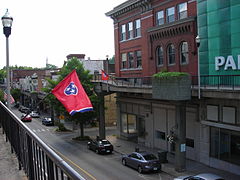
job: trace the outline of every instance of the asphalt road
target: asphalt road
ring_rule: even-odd
[[[109,155],[99,155],[94,152],[87,149],[87,143],[72,140],[72,137],[76,137],[78,135],[72,132],[62,133],[55,132],[56,127],[52,126],[46,126],[41,124],[41,118],[33,118],[32,122],[25,124],[47,144],[79,173],[88,180],[142,180],[168,180],[172,179],[172,177],[162,172],[161,173],[147,174],[139,174],[136,170],[126,167],[121,164],[121,156],[119,153],[115,152]],[[98,133],[96,130],[94,131],[86,131],[85,134],[93,136]],[[17,109],[12,111],[20,118],[21,114]]]

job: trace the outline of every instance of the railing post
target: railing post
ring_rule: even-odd
[[[47,158],[47,166],[48,180],[53,180],[54,178],[54,171],[53,164],[52,160],[48,157]]]

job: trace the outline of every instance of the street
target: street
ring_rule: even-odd
[[[49,146],[71,166],[85,178],[89,180],[120,180],[124,179],[128,180],[137,180],[141,179],[148,180],[162,180],[160,179],[169,180],[174,178],[172,176],[163,172],[158,173],[154,173],[140,174],[135,170],[125,166],[121,165],[121,154],[115,151],[109,155],[99,155],[94,152],[87,149],[87,141],[78,141],[72,140],[72,138],[78,136],[78,132],[55,132],[56,126],[46,126],[41,124],[41,118],[33,118],[31,123],[25,123],[31,130]],[[90,129],[89,128],[85,130],[85,135],[93,136],[95,137],[98,133],[98,128]],[[21,114],[17,109],[13,109],[13,111],[19,118]],[[110,130],[105,133],[108,134],[114,134],[114,130]]]

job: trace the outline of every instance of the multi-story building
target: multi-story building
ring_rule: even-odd
[[[239,2],[234,1],[200,0],[128,0],[105,14],[114,20],[115,52],[115,70],[117,79],[126,80],[121,83],[108,84],[107,91],[117,92],[117,122],[119,133],[119,137],[138,142],[150,147],[166,150],[177,155],[186,152],[186,158],[198,161],[211,166],[239,174],[240,166],[240,153],[239,102],[240,98],[236,86],[239,82],[233,74],[238,74],[240,60],[238,53],[240,46],[237,40],[239,36],[239,29],[235,28],[239,23],[240,18],[238,13],[240,9]],[[193,83],[197,82],[196,76],[201,74],[199,89],[193,85],[191,91],[192,95],[190,100],[185,101],[184,116],[179,119],[182,102],[152,98],[152,86],[138,85],[145,82],[146,78],[160,71],[169,71],[188,72],[192,77]],[[168,142],[167,136],[177,132],[179,136],[179,130],[184,131],[185,141],[180,144]],[[199,31],[200,41],[199,54],[195,39]],[[134,87],[127,85],[135,82]],[[180,163],[180,170],[185,166]],[[200,71],[198,71],[198,62],[200,66]],[[185,121],[186,125],[180,121]],[[104,90],[103,83],[101,87]]]

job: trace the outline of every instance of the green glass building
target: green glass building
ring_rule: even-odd
[[[235,75],[240,74],[240,0],[197,0],[198,20],[198,33],[200,37],[199,57],[200,69],[200,75]]]

